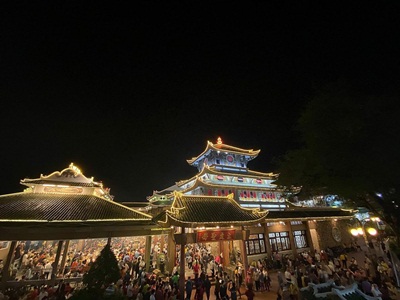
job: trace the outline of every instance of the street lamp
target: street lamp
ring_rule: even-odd
[[[375,236],[379,233],[378,232],[375,228],[370,226],[366,227],[367,224],[371,221],[375,222],[379,222],[379,218],[373,218],[369,219],[365,219],[358,221],[361,226],[357,227],[353,227],[350,231],[350,232],[354,237],[363,236],[364,238],[365,245],[370,248],[374,248],[373,247],[372,243],[369,242],[367,234],[371,236]]]

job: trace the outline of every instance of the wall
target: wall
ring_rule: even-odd
[[[333,220],[322,221],[318,221],[314,223],[317,233],[318,239],[318,243],[322,249],[316,249],[318,250],[325,249],[329,247],[343,246],[343,244],[349,245],[352,243],[353,237],[350,233],[348,224],[350,220],[336,220],[338,221]],[[334,233],[333,235],[334,228],[337,228],[338,232],[340,232],[340,240],[338,237],[334,238]]]

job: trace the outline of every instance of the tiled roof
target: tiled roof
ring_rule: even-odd
[[[60,181],[54,180],[43,179],[39,178],[40,179],[27,179],[21,180],[21,183],[26,185],[33,184],[39,185],[48,184],[52,184],[57,185],[55,184],[60,184]],[[90,182],[68,182],[68,185],[72,186],[91,187],[98,187],[99,185],[98,183]]]
[[[175,199],[170,209],[166,212],[167,218],[176,223],[181,223],[196,224],[204,226],[210,224],[214,225],[253,224],[261,222],[262,223],[269,211],[261,211],[258,209],[249,209],[240,207],[230,196],[226,197],[205,196],[195,195],[186,195],[176,192],[175,195]]]
[[[266,220],[295,219],[307,219],[320,218],[318,219],[325,218],[336,218],[334,217],[340,218],[347,217],[349,218],[354,217],[354,212],[347,210],[332,208],[327,209],[321,208],[304,208],[297,208],[287,209],[280,211],[272,211],[274,210],[269,211],[268,218],[267,216]]]
[[[141,213],[112,201],[107,200],[91,195],[79,195],[51,194],[22,192],[24,193],[18,193],[0,196],[0,223],[25,222],[53,222],[62,221],[64,222],[79,221],[151,221],[151,216]]]

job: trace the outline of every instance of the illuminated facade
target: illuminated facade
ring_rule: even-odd
[[[21,180],[21,184],[27,187],[22,193],[0,195],[0,259],[4,259],[1,286],[21,284],[10,277],[15,260],[15,250],[20,245],[43,245],[51,245],[56,263],[52,272],[59,274],[63,271],[70,246],[81,251],[87,243],[102,245],[106,242],[116,245],[125,245],[130,243],[132,247],[141,249],[148,265],[158,266],[157,255],[152,255],[155,249],[164,249],[166,254],[165,270],[171,272],[177,260],[177,246],[182,247],[190,243],[212,244],[212,254],[216,256],[222,254],[225,258],[225,266],[228,270],[240,261],[245,267],[257,260],[277,254],[294,256],[304,251],[311,251],[350,243],[352,239],[348,225],[355,211],[325,207],[299,207],[287,201],[287,195],[299,193],[300,188],[284,188],[273,184],[279,175],[249,170],[247,163],[257,157],[260,151],[248,150],[223,144],[220,138],[216,144],[208,142],[205,150],[199,155],[187,161],[189,165],[197,168],[198,173],[189,179],[179,181],[167,189],[153,192],[145,206],[135,209],[135,203],[116,203],[108,190],[102,184],[84,176],[78,168],[72,164],[62,171],[38,178]]]
[[[60,278],[67,270],[71,269],[73,259],[76,253],[80,253],[86,258],[77,260],[81,272],[87,269],[89,261],[95,259],[106,243],[110,243],[116,255],[128,247],[134,250],[139,249],[149,266],[151,255],[150,251],[153,240],[159,240],[169,233],[169,229],[164,231],[152,221],[152,216],[125,206],[114,201],[107,188],[104,188],[102,183],[86,177],[82,173],[75,165],[71,164],[61,172],[57,171],[47,176],[42,175],[35,179],[23,179],[20,183],[27,187],[23,192],[4,195],[0,195],[0,258],[4,263],[0,284],[2,288],[23,284],[20,279],[26,274],[27,268],[23,262],[23,256],[29,255],[34,262],[38,255],[44,255],[46,261],[54,262],[51,273],[58,276],[50,280],[43,278],[41,269],[33,265],[31,269],[32,278],[24,278],[28,284],[55,284],[55,278]],[[76,276],[71,276],[68,280],[74,281]]]
[[[300,192],[300,187],[281,187],[274,184],[279,174],[254,171],[248,168],[248,162],[256,158],[261,150],[244,149],[224,144],[221,138],[218,138],[217,143],[207,142],[206,148],[197,156],[187,160],[189,165],[197,168],[198,173],[191,178],[177,182],[172,186],[161,191],[154,191],[152,195],[148,197],[149,204],[146,209],[151,214],[157,213],[170,207],[176,197],[176,192],[188,196],[198,196],[211,199],[215,197],[227,197],[231,198],[244,208],[256,208],[269,211],[263,222],[248,227],[245,223],[243,228],[249,232],[243,245],[239,244],[243,259],[247,263],[267,257],[273,257],[274,253],[279,253],[292,256],[304,251],[310,251],[324,249],[329,246],[337,246],[344,242],[351,243],[351,236],[347,227],[348,220],[353,218],[354,211],[327,207],[303,207],[295,205],[287,200],[289,195],[294,195]],[[201,228],[194,226],[185,227],[188,233],[193,232],[194,236]],[[203,206],[201,214],[205,216],[212,213],[207,207]]]
[[[216,145],[208,140],[206,148],[201,154],[186,161],[192,166],[197,168],[198,174],[189,179],[176,182],[175,186],[162,191],[154,191],[153,195],[147,198],[151,203],[158,205],[167,205],[171,203],[172,199],[172,191],[177,190],[185,194],[196,195],[221,196],[226,196],[232,193],[237,202],[244,207],[258,207],[264,209],[284,209],[287,196],[291,194],[295,194],[299,192],[301,188],[283,188],[273,184],[279,175],[272,173],[266,173],[254,171],[248,168],[247,163],[256,158],[261,150],[244,149],[224,144],[219,137]]]

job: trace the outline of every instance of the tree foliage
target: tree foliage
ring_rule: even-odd
[[[73,299],[100,299],[104,298],[104,291],[110,284],[115,283],[120,279],[121,275],[117,260],[113,252],[109,243],[107,243],[87,273],[83,275],[83,280],[84,288],[78,292],[74,295]]]
[[[298,149],[290,150],[282,157],[277,160],[277,168],[280,175],[277,183],[286,186],[294,185],[304,187],[300,195],[307,197],[325,194],[336,194],[353,201],[357,204],[371,208],[390,225],[400,227],[397,220],[398,206],[398,196],[400,189],[397,174],[400,169],[400,124],[398,120],[400,113],[398,98],[391,96],[366,95],[350,89],[343,83],[336,83],[320,89],[309,102],[299,118],[296,129],[302,146]],[[375,197],[376,193],[381,193],[383,198]]]

